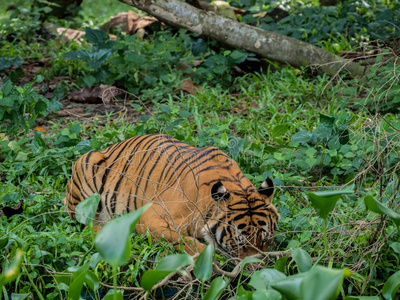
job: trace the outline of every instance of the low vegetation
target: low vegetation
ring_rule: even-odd
[[[157,25],[141,37],[114,30],[118,40],[112,41],[107,33],[98,29],[109,17],[130,7],[114,1],[105,2],[103,10],[95,1],[85,0],[77,17],[67,20],[43,17],[44,10],[22,0],[10,12],[0,3],[0,208],[4,209],[0,221],[0,299],[161,299],[379,299],[397,299],[400,279],[399,257],[400,193],[399,161],[400,141],[398,54],[399,3],[392,1],[343,2],[333,7],[320,7],[316,1],[280,3],[289,15],[277,22],[269,15],[276,6],[255,1],[231,1],[231,5],[246,9],[249,13],[240,16],[240,21],[304,40],[338,54],[346,54],[367,66],[366,74],[358,79],[341,74],[333,77],[313,73],[309,68],[296,69],[259,59],[252,54],[236,49],[226,49],[214,42],[184,31]],[[215,145],[236,160],[244,173],[255,185],[260,185],[269,175],[277,188],[274,199],[281,216],[269,259],[262,257],[237,261],[224,257],[210,245],[197,257],[190,256],[163,241],[153,241],[150,235],[136,235],[127,230],[121,244],[114,243],[112,232],[133,228],[142,211],[119,217],[96,235],[90,221],[98,196],[90,197],[80,209],[84,218],[74,221],[64,212],[63,199],[73,163],[81,155],[91,150],[99,150],[129,137],[149,133],[165,133],[198,147]],[[55,26],[82,29],[87,35],[81,42],[59,38],[47,29],[52,22]],[[102,84],[119,91],[107,103],[81,95]],[[252,262],[260,264],[256,271],[249,267]],[[82,96],[79,101],[70,96],[74,92]],[[253,15],[266,12],[261,19]]]

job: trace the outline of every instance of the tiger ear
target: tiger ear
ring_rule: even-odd
[[[213,185],[211,190],[211,194],[212,198],[216,201],[224,201],[228,199],[230,195],[226,188],[225,187],[221,182],[222,181],[219,181]]]
[[[273,195],[274,191],[274,185],[272,180],[271,180],[268,176],[264,182],[263,182],[258,190],[259,193],[268,196],[266,197],[270,197]]]

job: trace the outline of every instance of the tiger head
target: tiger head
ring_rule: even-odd
[[[206,242],[227,253],[232,256],[241,258],[267,251],[275,231],[279,218],[279,214],[271,200],[274,193],[274,186],[271,179],[267,178],[257,190],[251,184],[245,191],[233,182],[226,182],[225,185],[220,181],[216,182],[211,189],[212,205],[210,211],[212,212],[208,218],[206,215],[206,223],[202,231]]]

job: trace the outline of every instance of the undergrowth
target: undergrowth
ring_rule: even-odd
[[[104,32],[86,27],[87,42],[82,44],[42,38],[35,11],[15,20],[2,23],[0,68],[3,72],[0,85],[0,207],[17,207],[20,203],[24,213],[0,218],[1,293],[7,299],[64,299],[79,290],[77,299],[111,299],[114,280],[127,298],[200,298],[218,286],[224,286],[221,298],[245,299],[267,294],[273,299],[290,298],[271,278],[294,278],[300,282],[317,272],[345,281],[337,292],[340,298],[359,299],[363,296],[390,299],[396,298],[400,248],[399,237],[399,175],[400,127],[398,105],[398,49],[380,49],[374,64],[363,78],[331,77],[310,74],[307,69],[297,69],[270,64],[243,76],[243,64],[256,61],[254,55],[237,50],[226,50],[211,42],[183,31],[161,30],[142,40],[135,36],[120,35],[118,41],[112,43]],[[275,239],[270,251],[290,251],[268,261],[265,269],[252,274],[245,268],[234,277],[235,263],[216,252],[217,265],[228,273],[224,279],[210,283],[223,275],[195,276],[189,284],[174,273],[166,284],[150,293],[140,281],[151,270],[155,271],[163,257],[180,252],[164,241],[153,241],[150,234],[130,237],[129,261],[113,267],[96,252],[92,228],[70,219],[64,212],[63,199],[73,163],[83,154],[92,150],[99,150],[130,137],[150,133],[165,133],[198,147],[216,146],[236,160],[244,174],[258,187],[269,175],[277,188],[274,199],[281,216]],[[396,37],[396,21],[384,26],[384,15],[396,19],[396,3],[365,3],[357,9],[352,3],[343,3],[333,8],[303,7],[287,2],[293,14],[276,24],[267,19],[260,25],[315,43],[335,52],[361,46],[384,48],[383,44],[368,44],[375,31],[383,38]],[[113,100],[125,110],[87,121],[73,116],[67,119],[54,117],[69,91],[99,84],[114,84],[126,91]],[[23,63],[48,58],[52,67],[40,70],[40,75],[26,84],[20,81],[25,77]],[[47,91],[43,86],[58,76],[68,76],[69,81],[60,83],[50,100],[43,96]],[[188,78],[198,85],[197,91],[191,95],[178,87]],[[90,23],[90,15],[84,7],[81,18],[70,24],[101,24],[100,19]],[[123,111],[134,110],[141,116],[137,122],[127,121]],[[37,123],[48,119],[47,131],[37,130]],[[329,209],[318,204],[318,196],[333,204]],[[322,31],[313,27],[322,18],[326,24]],[[348,26],[349,30],[340,34],[332,34],[340,26]],[[247,8],[259,4],[243,1]],[[257,12],[273,8],[259,6]],[[311,267],[317,261],[325,267]],[[176,267],[195,265],[192,261]],[[268,287],[260,286],[260,281],[268,283]]]

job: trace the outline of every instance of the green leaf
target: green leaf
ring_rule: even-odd
[[[302,299],[301,286],[301,284],[304,278],[306,273],[302,273],[288,277],[272,278],[273,280],[270,284],[272,288],[278,291],[289,299]],[[317,299],[319,298],[314,298]]]
[[[17,67],[18,67],[23,64],[24,60],[22,58],[18,57],[11,57],[13,58],[5,57],[0,57],[0,70],[3,70],[12,67],[12,66]]]
[[[203,250],[199,256],[196,261],[193,269],[193,273],[200,281],[204,282],[210,279],[212,275],[212,263],[213,259],[214,249],[213,245],[210,244],[204,249]]]
[[[116,293],[116,295],[115,296],[114,290],[110,290],[102,300],[124,300],[123,295],[123,291],[119,291],[119,289]]]
[[[7,268],[3,269],[3,271],[0,275],[0,290],[6,284],[16,279],[19,274],[20,270],[20,266],[24,256],[24,251],[20,249],[18,249],[13,259]]]
[[[400,243],[398,242],[394,242],[389,245],[393,250],[394,251],[399,254],[400,254]],[[1,246],[0,248],[1,250]]]
[[[289,129],[289,125],[287,124],[281,124],[283,125],[279,125],[275,126],[271,132],[271,137],[274,138],[283,136],[287,131]]]
[[[157,270],[148,270],[143,273],[140,284],[142,288],[149,292],[150,292],[154,285],[155,285],[160,281],[166,277],[166,276],[175,271],[169,270],[163,270],[165,271]]]
[[[371,211],[379,214],[383,214],[389,216],[389,217],[396,225],[398,228],[400,225],[400,215],[395,212],[392,210],[386,207],[381,203],[375,200],[372,196],[368,195],[364,198],[364,201],[367,207],[367,209]]]
[[[80,202],[76,207],[75,214],[76,216],[76,220],[82,224],[89,225],[89,224],[93,224],[94,218],[95,218],[99,203],[101,198],[99,194],[93,194],[88,198],[83,201]]]
[[[141,287],[150,292],[154,285],[171,273],[176,271],[182,267],[188,265],[194,265],[194,260],[190,255],[186,254],[176,254],[174,255],[170,255],[165,257],[161,259],[156,268],[156,270],[151,270],[144,272],[144,273],[141,279]]]
[[[26,299],[30,294],[31,296],[31,293],[19,293],[21,294],[12,293],[11,296],[11,300],[22,300]]]
[[[126,263],[130,256],[130,247],[131,249],[130,237],[136,224],[144,212],[150,207],[152,203],[150,203],[133,212],[111,221],[105,225],[95,239],[95,245],[97,250],[104,259],[113,267],[117,267]]]
[[[161,107],[161,111],[165,112],[164,113],[168,114],[168,115],[172,113],[172,111],[170,107],[166,105],[162,104],[161,103],[160,109]]]
[[[5,238],[0,238],[0,250],[1,250],[7,246],[9,240],[8,236],[3,237]]]
[[[272,282],[273,283],[277,281],[277,280],[286,278],[286,276],[282,273],[277,270],[273,269],[263,269],[261,270],[255,271],[250,280],[249,285],[253,287],[257,290],[265,290],[269,288]]]
[[[86,272],[85,281],[92,290],[94,291],[98,290],[99,286],[99,281],[95,273],[89,270]],[[90,266],[90,263],[89,264]]]
[[[211,283],[210,287],[207,291],[203,298],[203,300],[213,300],[218,299],[222,292],[225,288],[227,283],[226,282],[223,277],[216,277]]]
[[[312,266],[312,260],[310,255],[304,250],[300,248],[296,248],[296,249],[291,250],[291,254],[299,269],[302,273],[306,272],[310,270]]]
[[[295,275],[287,277],[271,283],[271,287],[277,290],[290,299],[316,300],[314,299],[323,300],[334,300],[338,295],[342,286],[344,278],[351,275],[349,269],[332,269],[320,266],[317,265],[309,271]]]
[[[258,290],[254,292],[252,296],[252,300],[280,300],[282,299],[282,295],[278,292],[274,290],[270,289],[272,290]]]
[[[193,114],[193,113],[183,110],[182,109],[179,113],[179,114],[182,118],[186,118],[192,116]]]
[[[341,196],[345,194],[353,194],[354,185],[347,188],[339,191],[328,191],[316,192],[312,192],[306,193],[311,202],[314,208],[322,219],[327,219],[328,215],[333,209],[335,207],[336,203]]]
[[[84,82],[89,88],[90,89],[96,81],[96,78],[95,77],[91,75],[88,75],[84,77],[83,80]]]
[[[10,80],[8,80],[3,86],[1,90],[3,93],[4,97],[5,97],[9,96],[12,90],[13,90],[13,86]],[[5,99],[2,99],[2,103],[4,100]]]
[[[311,142],[312,134],[310,131],[300,131],[300,132],[292,136],[291,141],[291,142],[298,143],[308,143],[310,140]]]
[[[28,154],[22,151],[18,152],[18,153],[14,160],[18,162],[22,162],[27,161],[28,157]]]
[[[247,264],[252,263],[260,263],[264,265],[265,265],[264,261],[263,261],[260,259],[250,256],[246,257],[241,261],[241,268],[243,269],[245,268]]]
[[[340,290],[342,286],[344,277],[349,277],[350,273],[349,269],[333,269],[320,266],[316,266],[308,272],[304,273],[305,275],[301,283],[301,292],[303,300],[335,300],[339,294]]]
[[[397,291],[400,287],[400,270],[389,277],[387,281],[385,283],[382,289],[382,295],[385,299],[390,300],[399,299],[395,297]]]
[[[88,42],[95,44],[101,44],[105,41],[106,37],[106,32],[101,30],[95,29],[89,28],[91,27],[86,27],[85,32],[86,38]]]
[[[284,257],[280,257],[275,263],[275,264],[274,268],[284,274],[285,274],[285,269],[286,263],[289,257],[287,256],[282,256]]]
[[[193,259],[190,255],[186,254],[176,254],[174,255],[170,255],[165,257],[161,259],[156,268],[156,270],[163,271],[167,270],[170,271],[175,271],[180,268],[187,265],[191,265],[195,263]]]
[[[72,276],[70,285],[69,286],[69,293],[68,295],[70,299],[75,300],[79,300],[82,288],[85,281],[86,275],[87,272],[89,267],[89,263],[87,263],[82,266],[76,271],[74,273]]]

